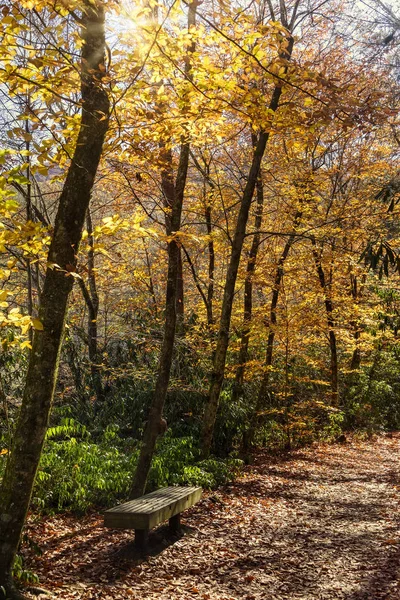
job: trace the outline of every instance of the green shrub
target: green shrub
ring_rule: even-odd
[[[15,560],[13,566],[13,577],[24,583],[29,584],[35,584],[39,583],[39,577],[34,573],[28,569],[25,568],[24,563],[23,557],[20,555],[16,555]]]
[[[33,503],[36,508],[45,511],[57,511],[70,510],[81,513],[92,507],[108,507],[127,498],[137,462],[139,450],[131,441],[119,436],[118,426],[108,427],[99,441],[94,443],[86,427],[70,419],[66,419],[59,425],[49,429],[34,488]],[[199,462],[193,437],[174,438],[169,432],[159,441],[148,479],[148,491],[169,485],[179,484],[199,485],[209,489],[233,479],[241,465],[241,461],[230,459],[224,461],[215,459]]]
[[[224,460],[212,458],[206,460],[198,461],[198,451],[192,438],[174,438],[168,433],[159,443],[157,454],[154,458],[149,477],[149,487],[155,489],[167,485],[197,485],[210,489],[230,481],[237,475],[238,471],[243,464],[242,460],[229,458]]]
[[[37,476],[33,496],[33,505],[45,510],[53,509],[58,510],[68,509],[82,513],[91,506],[106,506],[115,503],[119,498],[127,496],[137,459],[137,451],[123,452],[119,446],[113,433],[107,430],[101,443],[97,444],[90,441],[90,435],[84,426],[70,420],[62,425],[49,429]],[[84,439],[78,439],[79,434]]]
[[[156,489],[163,486],[176,484],[180,482],[181,475],[187,465],[193,463],[195,455],[193,438],[173,438],[171,433],[167,432],[165,436],[159,440],[156,453],[153,459],[152,466],[149,474],[148,485],[148,489]]]
[[[227,457],[241,444],[244,433],[248,427],[250,414],[252,405],[246,395],[243,397],[239,397],[236,401],[232,401],[232,389],[226,388],[221,393],[219,407],[215,427],[213,446],[213,450],[216,455],[222,457]]]
[[[212,489],[218,486],[233,480],[237,475],[240,469],[243,465],[243,461],[236,459],[225,460],[209,459],[196,464],[184,467],[183,471],[177,482],[182,485],[195,485],[200,486],[206,489]]]
[[[224,460],[221,459],[209,458],[198,463],[197,466],[201,468],[206,473],[212,475],[212,483],[209,487],[215,487],[231,481],[239,474],[240,470],[243,466],[243,461],[236,458],[228,458]]]
[[[361,370],[354,384],[348,389],[345,408],[346,426],[358,430],[364,430],[368,432],[379,431],[385,429],[400,429],[400,388],[399,371],[400,363],[398,352],[395,347],[391,352],[387,351],[380,351],[376,353],[371,367]]]

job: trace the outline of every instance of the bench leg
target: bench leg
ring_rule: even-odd
[[[146,553],[148,550],[148,540],[149,530],[147,529],[135,529],[135,548],[142,553]]]
[[[169,519],[169,528],[172,533],[178,533],[182,530],[181,529],[180,513],[177,514]]]

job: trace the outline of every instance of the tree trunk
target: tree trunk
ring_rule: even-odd
[[[277,308],[284,270],[284,265],[290,250],[296,238],[296,231],[300,223],[303,214],[302,210],[297,210],[294,220],[293,230],[286,242],[281,256],[278,261],[275,276],[269,316],[269,333],[268,333],[266,354],[264,366],[264,372],[255,407],[250,424],[249,430],[244,440],[244,449],[247,450],[254,444],[254,440],[259,424],[259,417],[261,412],[265,407],[270,375],[270,369],[272,365],[274,343],[277,320],[276,312]]]
[[[207,298],[207,322],[210,329],[214,323],[213,309],[214,287],[215,259],[215,255],[214,242],[212,238],[212,216],[210,203],[207,203],[205,210],[205,215],[208,239],[208,275]]]
[[[171,148],[166,149],[164,144],[161,144],[163,168],[161,176],[161,183],[164,200],[165,214],[165,227],[167,236],[171,236],[173,231],[172,224],[172,212],[175,200],[175,188],[173,172],[173,160]],[[184,298],[183,275],[183,268],[181,252],[181,248],[179,247],[178,255],[177,278],[176,301],[176,309],[178,322],[182,326],[184,315]]]
[[[201,287],[200,282],[197,276],[193,265],[187,252],[185,251],[194,279],[197,288],[202,298],[206,308],[207,316],[207,323],[212,339],[214,322],[213,309],[214,287],[215,261],[215,253],[214,242],[212,236],[213,227],[212,226],[212,203],[206,192],[206,181],[213,192],[216,188],[210,176],[209,166],[204,159],[204,167],[201,166],[195,155],[191,151],[191,156],[196,167],[204,179],[203,195],[204,199],[204,213],[208,238],[208,275],[207,294],[204,293]]]
[[[67,363],[71,372],[76,392],[78,396],[80,401],[85,398],[85,390],[84,379],[82,371],[79,364],[79,355],[72,338],[70,339],[66,338],[64,341],[63,349],[65,353]]]
[[[236,370],[234,387],[232,394],[232,401],[236,402],[241,394],[243,387],[244,376],[248,355],[248,349],[250,337],[250,325],[252,317],[253,291],[253,280],[260,241],[260,230],[262,222],[262,216],[264,200],[262,173],[260,170],[256,185],[257,195],[257,204],[254,227],[255,227],[255,232],[248,257],[244,290],[244,308],[242,332],[238,360],[238,366]],[[253,145],[256,145],[256,138],[252,136]]]
[[[360,346],[361,330],[361,326],[357,318],[350,322],[354,333],[354,340],[355,346],[350,363],[350,372],[346,377],[344,389],[342,395],[341,401],[343,405],[346,405],[350,388],[356,384],[358,380],[361,363],[361,351]],[[350,293],[355,304],[358,305],[361,298],[366,278],[364,273],[359,284],[358,277],[352,273],[351,266],[350,268]]]
[[[210,453],[214,428],[225,370],[226,356],[228,347],[230,326],[236,282],[242,249],[245,236],[249,212],[262,160],[270,134],[270,130],[262,130],[259,135],[258,140],[253,152],[252,162],[243,194],[238,215],[226,280],[222,305],[220,324],[211,377],[209,397],[204,414],[202,433],[202,457],[207,457]],[[282,89],[280,85],[276,85],[269,104],[269,113],[274,114],[279,105]],[[289,62],[293,47],[293,37],[290,36],[287,50],[282,55]]]
[[[182,254],[181,247],[179,247],[178,257],[177,280],[177,292],[176,305],[177,317],[180,324],[180,328],[183,333],[184,309],[184,290],[183,271]]]
[[[339,402],[338,391],[338,367],[337,344],[334,319],[333,314],[334,309],[329,286],[326,280],[325,273],[321,261],[321,254],[317,252],[315,238],[312,238],[313,254],[318,276],[319,282],[324,295],[324,302],[327,320],[329,335],[330,361],[330,376],[331,382],[332,406],[338,406]]]
[[[171,238],[168,245],[168,270],[165,313],[164,334],[159,363],[158,373],[154,395],[144,435],[137,467],[132,488],[130,494],[131,499],[141,496],[144,492],[157,439],[162,431],[162,414],[167,392],[171,368],[175,337],[177,316],[176,303],[177,295],[179,263],[179,247],[177,238]],[[179,231],[188,164],[189,152],[189,144],[182,144],[175,193],[175,198],[171,216],[172,230],[175,234]]]
[[[88,233],[88,259],[87,266],[89,287],[87,288],[83,280],[79,278],[79,284],[88,309],[88,322],[87,326],[88,340],[88,351],[92,386],[96,400],[97,407],[104,399],[99,355],[98,348],[98,323],[99,299],[96,282],[94,266],[94,244],[93,227],[90,210],[88,209],[86,217],[86,221]]]
[[[144,238],[143,243],[145,253],[146,261],[146,265],[148,273],[149,282],[148,286],[153,307],[154,313],[155,318],[157,318],[158,312],[158,306],[156,294],[154,284],[153,278],[150,258],[146,244]]]
[[[168,270],[165,313],[164,334],[159,363],[156,385],[147,423],[145,429],[138,462],[130,495],[131,500],[144,494],[157,439],[165,430],[166,424],[162,417],[169,382],[175,338],[177,319],[178,280],[180,263],[179,258],[181,250],[179,240],[176,236],[180,229],[183,203],[189,160],[190,143],[186,141],[181,145],[179,162],[175,185],[169,168],[162,186],[165,191],[165,182],[168,186],[168,193],[166,197],[170,205],[166,220],[167,232],[170,238],[168,245]],[[188,29],[195,25],[196,13],[198,3],[195,1],[189,5],[188,20]],[[189,57],[195,50],[193,42],[188,50],[188,55],[185,67],[185,76],[190,79],[190,61]]]
[[[360,325],[357,321],[353,321],[352,324],[354,331],[354,338],[356,346],[353,353],[350,366],[350,371],[358,371],[360,367],[361,361],[361,351],[359,345],[361,334],[361,330]],[[361,277],[361,281],[359,285],[357,276],[351,273],[350,274],[350,292],[353,299],[356,304],[358,304],[362,296],[363,289],[365,284],[366,278],[365,274]]]
[[[269,131],[261,131],[258,141],[253,153],[253,158],[246,185],[242,198],[233,241],[230,260],[228,268],[224,292],[218,336],[214,359],[213,371],[211,377],[209,397],[204,416],[202,434],[202,457],[207,457],[210,452],[214,428],[225,370],[226,357],[228,346],[231,317],[237,276],[243,244],[245,236],[250,206],[264,153],[269,136]],[[275,111],[278,107],[281,90],[280,86],[275,88],[269,107],[271,111]]]
[[[360,331],[356,328],[354,335],[355,342],[357,346],[354,350],[353,352],[351,361],[350,366],[350,370],[353,372],[352,375],[354,374],[354,371],[358,371],[360,367],[361,361],[361,354],[360,349],[358,346],[360,335]]]
[[[101,85],[101,79],[105,71],[104,11],[102,2],[87,2],[83,11],[81,84],[82,102],[82,119],[74,154],[60,198],[48,260],[49,264],[42,293],[39,317],[43,325],[43,331],[35,331],[21,408],[10,453],[0,491],[0,586],[4,586],[8,598],[19,598],[12,582],[12,567],[29,505],[35,477],[40,458],[52,402],[58,369],[58,363],[68,299],[73,283],[73,277],[67,275],[76,267],[76,256],[81,238],[84,221],[108,125],[109,103],[107,95]]]

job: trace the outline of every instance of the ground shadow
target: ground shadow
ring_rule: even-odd
[[[108,542],[97,550],[92,556],[92,560],[81,564],[76,578],[81,582],[89,582],[98,581],[100,575],[109,585],[121,579],[128,573],[153,557],[157,557],[165,550],[186,536],[190,536],[196,529],[182,524],[179,532],[171,532],[167,523],[150,532],[147,551],[144,553],[138,550],[134,542],[134,530],[131,539],[126,538],[114,541],[115,531],[102,528],[96,538],[85,541],[72,542],[68,549],[68,554],[77,555],[81,553],[90,553],[99,538],[108,538]],[[57,557],[60,558],[63,552]]]

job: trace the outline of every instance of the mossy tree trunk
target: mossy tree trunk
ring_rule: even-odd
[[[78,250],[84,223],[108,125],[109,101],[101,83],[105,70],[104,3],[85,0],[82,4],[82,29],[81,74],[82,118],[75,150],[60,198],[49,255],[39,314],[43,327],[43,331],[35,331],[26,380],[22,404],[10,453],[0,491],[0,587],[4,588],[7,598],[21,598],[13,585],[12,568],[29,505],[35,477],[41,454],[53,398],[58,369],[58,364],[68,300],[74,278],[69,274],[75,270]]]

